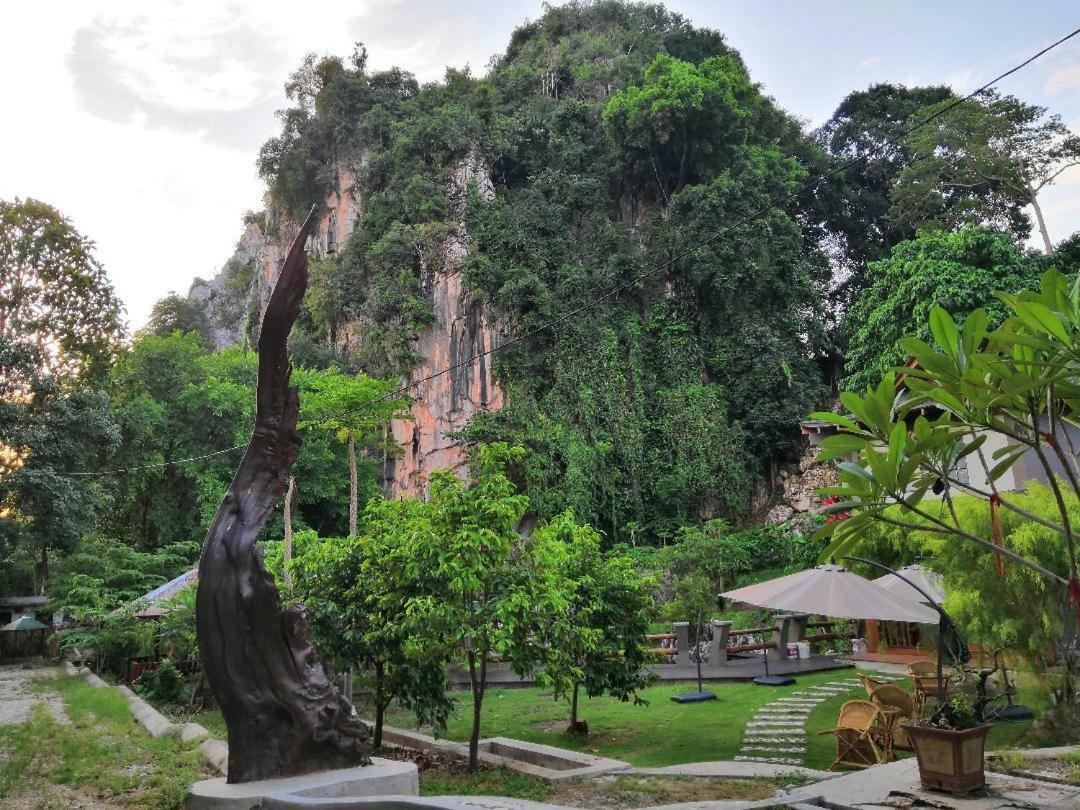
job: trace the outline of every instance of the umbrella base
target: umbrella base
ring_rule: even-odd
[[[1028,707],[1018,704],[1011,704],[987,711],[985,717],[987,721],[999,721],[1013,722],[1017,721],[1030,720],[1034,718],[1034,712]]]
[[[671,701],[679,703],[689,703],[706,701],[716,699],[716,694],[709,691],[700,691],[680,694],[672,696]]]
[[[795,679],[790,677],[778,675],[766,675],[754,679],[755,684],[767,686],[782,686],[791,685],[796,683]]]

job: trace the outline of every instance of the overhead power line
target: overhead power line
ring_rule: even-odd
[[[341,412],[337,417],[357,415],[383,402],[400,397],[412,389],[462,368],[469,366],[481,359],[541,333],[555,328],[588,310],[634,287],[642,281],[669,268],[738,228],[752,222],[778,206],[789,202],[880,152],[898,143],[917,130],[940,118],[958,106],[975,98],[1051,51],[1080,34],[1080,27],[1072,31],[966,95],[955,100],[870,150],[801,185],[797,188],[747,215],[717,230],[713,234],[678,254],[634,276],[627,281],[549,321],[513,336],[494,346],[430,374],[407,383],[367,402],[362,406]],[[144,469],[181,465],[232,452],[248,446],[244,444],[207,454],[128,468],[100,471],[66,473],[73,476],[100,476],[126,473]]]

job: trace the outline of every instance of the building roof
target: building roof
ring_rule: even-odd
[[[31,595],[29,596],[0,596],[0,608],[35,608],[43,606],[47,604],[51,601],[51,597],[44,595]]]
[[[0,627],[0,631],[26,631],[48,629],[48,626],[40,622],[34,617],[30,615],[23,615],[6,625]]]
[[[198,568],[186,572],[159,586],[141,597],[136,601],[144,606],[134,614],[140,618],[154,618],[162,616],[169,612],[162,606],[178,594],[183,589],[197,582],[198,578]]]

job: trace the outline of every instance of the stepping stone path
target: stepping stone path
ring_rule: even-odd
[[[752,761],[799,766],[804,764],[806,749],[805,724],[813,708],[832,697],[848,694],[861,686],[861,681],[855,678],[834,681],[809,687],[804,690],[789,693],[763,706],[746,726],[741,749],[734,759],[738,761]],[[874,674],[876,680],[893,681],[902,679]]]

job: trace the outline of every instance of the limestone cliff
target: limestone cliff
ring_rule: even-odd
[[[392,422],[391,431],[399,450],[388,458],[383,474],[390,494],[415,494],[424,490],[430,471],[446,467],[464,472],[464,448],[448,436],[464,427],[477,412],[501,408],[504,396],[493,379],[490,358],[483,356],[471,363],[469,359],[496,348],[501,335],[490,307],[466,291],[461,266],[471,241],[465,223],[465,203],[471,186],[486,200],[495,195],[486,167],[472,154],[457,166],[450,179],[449,198],[456,226],[442,244],[439,263],[421,264],[421,290],[434,316],[434,323],[416,336],[412,350],[420,359],[401,381],[411,400],[411,419]],[[210,281],[196,279],[188,295],[203,303],[212,326],[215,348],[238,344],[257,335],[258,323],[291,237],[299,227],[269,206],[262,214],[249,216],[235,252],[220,273]],[[309,251],[318,259],[338,251],[351,234],[364,207],[352,170],[335,166],[335,181],[309,243]],[[353,320],[333,324],[324,337],[329,346],[346,352],[365,330],[366,324]]]

